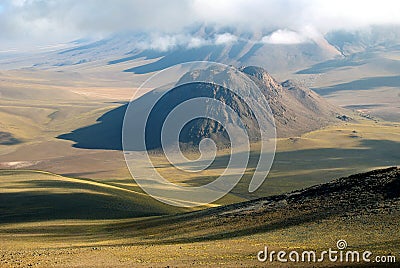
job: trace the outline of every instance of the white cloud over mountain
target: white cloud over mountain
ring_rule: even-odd
[[[261,42],[272,44],[297,44],[304,43],[308,41],[309,41],[306,37],[296,32],[285,29],[284,30],[280,29],[271,34],[263,37]]]
[[[263,42],[275,44],[288,44],[305,42],[311,38],[303,29],[308,28],[320,33],[338,29],[352,29],[377,24],[400,24],[400,2],[391,0],[362,0],[345,1],[341,0],[332,1],[316,0],[168,0],[121,0],[107,1],[87,0],[83,1],[69,0],[0,0],[0,48],[23,45],[55,43],[85,36],[103,36],[118,32],[128,31],[154,33],[155,44],[161,50],[184,43],[190,46],[198,46],[213,42],[234,42],[239,38],[231,33],[244,31],[257,32],[271,32],[264,37],[260,36]],[[197,25],[207,25],[220,29],[235,29],[229,33],[222,33],[213,40],[206,40],[199,36],[188,36],[190,28]]]

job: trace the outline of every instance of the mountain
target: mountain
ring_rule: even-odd
[[[139,66],[127,69],[124,71],[140,74],[162,70],[173,65],[189,61],[199,61],[201,60],[219,62],[238,66],[245,65],[256,65],[264,67],[268,67],[271,72],[276,73],[299,70],[304,66],[308,66],[315,63],[335,58],[341,54],[338,51],[329,45],[327,47],[311,41],[306,43],[286,45],[261,43],[254,40],[247,40],[243,39],[233,43],[219,44],[215,44],[194,48],[181,47],[162,53],[156,53],[152,50],[146,50],[118,60],[110,61],[110,64],[115,64],[123,61],[134,60],[142,57],[145,59],[153,59],[156,61]],[[159,57],[157,60],[154,55]]]
[[[97,62],[109,67],[122,67],[127,72],[142,74],[158,71],[176,64],[191,61],[211,61],[238,66],[247,65],[255,65],[269,68],[270,73],[279,73],[300,70],[322,61],[333,59],[340,56],[340,52],[322,37],[314,40],[310,39],[303,43],[285,44],[270,43],[263,41],[263,37],[273,34],[276,31],[250,32],[241,32],[230,29],[215,29],[211,27],[201,26],[180,34],[158,35],[134,32],[120,33],[109,36],[99,40],[82,39],[66,44],[63,48],[43,53],[38,53],[1,62],[5,69],[8,65],[12,68],[32,67],[36,69],[45,69],[60,68],[72,66],[85,69],[89,67],[98,67]]]
[[[389,50],[394,49],[398,50],[400,42],[400,30],[398,25],[381,26],[375,25],[364,28],[353,30],[339,30],[328,32],[325,36],[326,40],[345,56],[348,56],[357,53],[369,51]]]
[[[246,32],[226,28],[220,29],[204,26],[199,26],[179,34],[155,34],[132,32],[117,33],[101,39],[96,40],[87,38],[60,45],[49,49],[26,53],[15,52],[1,55],[0,60],[1,69],[8,69],[23,68],[68,70],[70,66],[75,70],[96,70],[101,66],[109,70],[123,70],[128,73],[143,74],[158,71],[177,64],[190,61],[211,61],[238,66],[245,66],[254,65],[267,68],[270,73],[283,77],[289,73],[300,72],[313,66],[322,67],[339,67],[353,62],[354,53],[362,57],[361,61],[366,60],[372,56],[359,54],[369,52],[376,54],[383,54],[388,50],[398,51],[400,42],[400,33],[397,26],[373,26],[351,30],[339,30],[304,38],[303,42],[285,43],[276,43],[268,41],[268,37],[282,30],[278,29],[258,32]]]
[[[278,137],[283,137],[296,136],[314,130],[318,129],[331,124],[339,122],[340,118],[347,118],[342,116],[346,111],[330,103],[310,89],[292,80],[288,80],[281,83],[278,82],[262,68],[253,66],[240,69],[251,78],[259,86],[266,97],[273,113],[278,134]]]
[[[177,85],[172,88],[156,89],[129,103],[130,114],[143,116],[132,116],[124,126],[129,136],[134,137],[137,142],[131,149],[143,148],[142,140],[145,140],[147,149],[159,148],[161,144],[161,130],[164,122],[168,115],[178,105],[191,99],[205,97],[217,100],[227,105],[237,114],[238,118],[232,117],[225,109],[210,103],[204,104],[203,111],[205,116],[188,122],[179,134],[179,141],[184,144],[199,144],[202,139],[211,138],[218,144],[225,146],[230,142],[225,127],[239,118],[243,123],[243,127],[249,135],[250,141],[256,141],[260,139],[260,127],[270,128],[274,124],[271,118],[262,110],[253,110],[268,108],[259,106],[255,102],[259,99],[257,95],[250,98],[250,103],[247,103],[229,88],[238,88],[244,94],[255,94],[251,81],[257,84],[265,98],[268,102],[277,128],[278,137],[293,137],[344,120],[350,120],[349,116],[345,115],[346,111],[329,103],[310,89],[289,81],[279,83],[261,67],[252,66],[240,68],[239,73],[230,69],[212,67],[207,69],[191,71],[182,76]],[[121,149],[121,133],[122,123],[128,104],[126,104],[105,114],[99,119],[100,123],[95,125],[76,130],[71,133],[60,136],[60,138],[76,141],[76,147],[88,148]],[[219,116],[219,122],[209,119],[214,115]],[[199,81],[218,81],[218,84]],[[263,114],[257,121],[255,114]],[[146,135],[142,132],[146,126]],[[148,113],[148,118],[144,117]],[[247,80],[243,78],[244,74]]]
[[[75,70],[97,70],[100,66],[108,70],[123,71],[130,73],[143,74],[158,71],[176,64],[191,61],[211,61],[238,66],[245,66],[254,65],[267,68],[270,73],[283,77],[289,73],[300,72],[313,66],[326,68],[339,67],[350,64],[354,64],[352,56],[357,53],[362,58],[355,63],[360,64],[364,61],[374,56],[384,54],[386,50],[398,51],[400,43],[400,34],[398,26],[372,26],[351,30],[337,30],[322,34],[316,34],[311,37],[303,36],[304,40],[300,42],[286,43],[272,42],[267,38],[279,32],[292,31],[279,29],[256,32],[241,31],[227,28],[219,29],[203,25],[187,29],[181,34],[152,34],[141,32],[130,32],[118,33],[99,39],[86,38],[40,50],[32,51],[28,53],[18,52],[0,53],[0,68],[4,70],[22,68],[69,70],[71,66]],[[301,33],[292,32],[300,37]],[[358,53],[374,53],[364,55]]]

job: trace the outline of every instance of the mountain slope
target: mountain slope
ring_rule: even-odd
[[[170,216],[104,221],[83,220],[75,221],[43,221],[0,225],[2,250],[0,256],[0,264],[5,267],[24,266],[55,267],[76,266],[160,267],[172,266],[185,267],[193,266],[264,267],[270,263],[260,263],[257,259],[257,253],[267,246],[269,251],[294,250],[301,252],[305,250],[313,250],[317,252],[331,248],[335,251],[337,241],[344,239],[348,244],[348,250],[363,252],[367,250],[372,252],[371,261],[376,256],[398,256],[400,245],[399,229],[400,205],[400,168],[390,168],[355,175],[294,192],[216,208]],[[398,263],[361,263],[335,262],[333,266],[354,267],[398,267]],[[274,261],[270,264],[274,267],[298,267],[299,263]],[[326,257],[324,262],[311,262],[314,267],[332,267],[332,263]],[[300,263],[306,267],[309,263]]]
[[[164,95],[167,89],[154,90],[133,101],[129,106],[132,114],[145,114],[148,109],[152,109],[146,124],[143,117],[130,117],[130,135],[136,137],[138,144],[132,147],[142,148],[142,139],[146,138],[146,147],[153,149],[160,147],[161,141],[161,129],[167,115],[179,104],[193,98],[206,97],[218,100],[232,108],[243,122],[251,141],[259,141],[260,133],[259,126],[268,126],[272,123],[266,114],[259,123],[255,118],[253,109],[258,106],[251,103],[246,103],[228,88],[240,88],[241,91],[253,94],[250,82],[234,72],[223,69],[207,69],[187,73],[182,77],[175,87]],[[278,137],[287,137],[296,136],[349,118],[348,116],[343,116],[346,111],[329,103],[310,89],[298,85],[290,81],[279,83],[261,67],[245,67],[240,70],[256,83],[267,100],[272,111],[277,129]],[[76,147],[88,148],[121,149],[122,124],[128,103],[118,108],[108,112],[98,119],[101,123],[75,130],[71,133],[62,135],[58,138],[76,141]],[[217,144],[226,145],[229,141],[223,126],[234,120],[224,110],[210,104],[205,109],[205,114],[216,115],[220,116],[223,124],[207,119],[208,117],[196,119],[188,123],[182,130],[179,142],[197,144],[204,138],[212,138]],[[202,81],[218,81],[218,85],[207,83],[197,83],[202,79],[212,79]],[[137,126],[145,126],[149,130],[144,138],[142,128]]]
[[[387,231],[391,232],[393,241],[400,238],[398,232],[399,222],[393,219],[400,217],[400,168],[393,167],[386,169],[373,171],[337,179],[330,182],[290,193],[268,197],[236,204],[173,216],[143,222],[143,226],[148,226],[144,232],[146,236],[151,235],[154,242],[163,243],[203,241],[239,237],[260,233],[271,232],[282,229],[311,224],[319,224],[323,221],[347,220],[357,223],[359,218],[367,219],[373,215],[382,218],[382,223],[377,222],[373,223],[387,225]],[[388,217],[395,221],[386,221]],[[356,228],[362,228],[359,222]],[[331,226],[332,232],[337,226]],[[143,234],[134,233],[139,237]]]
[[[176,64],[191,61],[212,61],[235,65],[256,65],[269,68],[271,73],[283,73],[303,69],[317,63],[338,57],[340,53],[324,39],[318,40],[309,40],[305,43],[295,44],[276,44],[264,42],[262,38],[273,33],[273,31],[255,32],[242,32],[226,29],[215,29],[211,27],[199,26],[182,35],[154,35],[143,33],[120,33],[98,40],[79,40],[68,44],[67,48],[49,52],[29,55],[21,59],[17,57],[11,63],[8,59],[0,62],[4,69],[12,68],[32,67],[36,69],[47,69],[57,68],[62,70],[72,66],[84,70],[92,68],[96,69],[100,64],[107,68],[122,68],[127,72],[142,74],[158,71]],[[140,62],[144,59],[149,61]]]
[[[331,104],[312,90],[293,81],[288,80],[282,83],[277,82],[274,78],[263,69],[259,67],[250,66],[250,67],[241,68],[243,72],[253,79],[263,92],[267,99],[274,115],[277,132],[279,137],[285,137],[296,136],[341,121],[337,118],[349,111],[347,111]]]

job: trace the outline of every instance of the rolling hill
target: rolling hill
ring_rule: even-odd
[[[119,187],[112,184],[107,184],[91,180],[71,178],[61,176],[46,172],[23,170],[0,170],[0,209],[2,212],[0,216],[0,222],[3,224],[8,223],[27,222],[41,220],[72,219],[116,219],[120,218],[164,215],[172,213],[177,213],[179,209],[161,203],[150,197],[139,190],[131,190]]]
[[[67,266],[87,265],[131,267],[168,266],[249,266],[256,267],[266,265],[257,261],[256,254],[266,246],[271,250],[289,249],[321,251],[336,247],[336,241],[343,238],[347,241],[349,249],[362,251],[369,250],[373,252],[373,256],[397,256],[400,247],[399,228],[400,168],[393,167],[336,179],[331,182],[291,192],[236,204],[175,215],[145,218],[102,220],[43,220],[42,215],[31,215],[32,222],[9,222],[0,226],[1,242],[3,247],[0,252],[0,265],[9,266],[21,265],[54,266]],[[26,215],[33,212],[28,205],[17,211],[20,215]],[[327,261],[313,264],[318,267],[325,267],[333,264]],[[280,264],[274,260],[273,265],[277,267],[286,267],[295,263]],[[383,267],[396,267],[396,263],[384,263]],[[64,206],[68,206],[75,201],[66,199]],[[54,185],[63,186],[64,181],[58,180]],[[47,210],[48,217],[53,218],[52,210]],[[95,210],[93,212],[103,216],[103,211]],[[122,211],[110,209],[117,214]],[[88,196],[93,193],[87,192],[83,194]],[[364,263],[354,263],[358,267]]]

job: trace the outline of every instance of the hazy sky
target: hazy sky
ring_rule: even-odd
[[[110,1],[97,0],[0,0],[0,50],[53,44],[87,36],[99,37],[122,31],[136,31],[152,33],[160,36],[172,38],[177,42],[181,39],[199,45],[206,41],[192,36],[189,41],[184,30],[194,25],[212,25],[218,28],[228,27],[242,31],[277,30],[272,34],[260,38],[263,42],[278,43],[296,43],[305,41],[310,36],[338,29],[352,29],[377,24],[400,24],[400,1],[381,0],[377,1],[359,0],[238,0],[117,0]],[[213,42],[234,41],[237,37],[226,34],[214,38]]]

